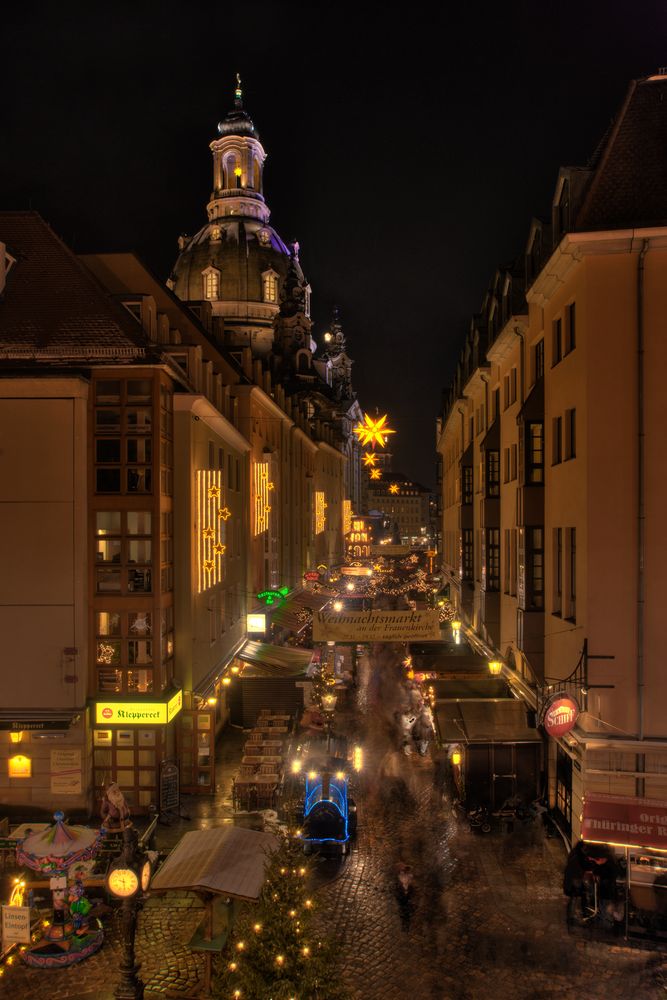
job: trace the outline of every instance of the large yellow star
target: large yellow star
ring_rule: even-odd
[[[211,498],[215,498],[219,497],[220,493],[220,488],[216,485],[212,485],[208,490],[208,496]]]
[[[392,483],[389,487],[389,492],[394,495],[399,493],[399,485],[396,483]]]
[[[363,456],[363,462],[365,466],[370,467],[375,466],[377,459],[377,455],[373,452],[366,452]]]
[[[380,480],[382,475],[380,468],[373,468],[370,473],[370,480]]]
[[[218,510],[218,517],[222,518],[225,522],[232,516],[231,512],[226,506]]]
[[[386,414],[374,420],[367,412],[364,416],[364,422],[359,424],[354,427],[354,432],[358,437],[362,445],[365,446],[369,444],[374,448],[376,443],[381,447],[385,447],[385,437],[396,432],[385,425],[387,418]]]
[[[204,538],[214,538],[215,533],[213,527],[207,527],[203,529],[202,534]]]
[[[220,543],[218,543],[213,546],[213,550],[216,555],[220,555],[224,554],[226,550],[226,546]]]
[[[212,572],[214,568],[215,564],[213,560],[208,560],[204,562],[204,569],[208,571],[208,572]]]

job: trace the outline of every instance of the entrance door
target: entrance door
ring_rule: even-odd
[[[493,744],[490,749],[491,777],[492,775],[491,788],[492,795],[491,804],[494,810],[502,807],[505,802],[516,794],[516,777],[515,746],[510,744]]]

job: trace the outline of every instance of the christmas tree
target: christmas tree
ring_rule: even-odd
[[[218,964],[213,984],[213,996],[233,1000],[345,1000],[347,994],[339,982],[331,947],[313,928],[314,903],[307,888],[309,870],[299,839],[285,836],[267,861],[265,879],[257,905],[247,904],[235,925],[232,937]]]

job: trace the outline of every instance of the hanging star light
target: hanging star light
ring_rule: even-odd
[[[231,511],[230,511],[226,506],[218,510],[217,516],[222,519],[226,522],[232,515]]]
[[[207,526],[209,527],[204,528],[201,535],[205,538],[214,538],[215,533],[213,527]]]
[[[220,555],[224,554],[226,550],[226,545],[218,543],[213,546],[213,551],[216,555]]]
[[[377,459],[377,455],[373,452],[367,452],[363,454],[363,461],[364,465],[368,467],[372,467],[376,465]]]
[[[387,436],[396,432],[386,426],[387,415],[373,419],[367,412],[364,416],[364,422],[360,423],[354,427],[354,432],[358,437],[362,446],[371,445],[374,449],[377,444],[384,449]]]
[[[215,498],[219,497],[220,493],[220,489],[218,485],[215,484],[210,486],[208,490],[208,494],[209,498]]]
[[[392,483],[389,487],[389,492],[394,495],[395,495],[399,493],[399,485],[396,483]]]
[[[370,480],[380,480],[382,475],[380,468],[373,468],[370,473]]]

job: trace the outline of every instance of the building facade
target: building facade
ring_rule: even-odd
[[[582,712],[572,732],[546,740],[549,797],[565,833],[577,839],[586,794],[609,793],[632,798],[666,799],[667,793],[667,695],[661,678],[660,611],[667,595],[661,557],[667,538],[661,511],[667,487],[660,436],[665,404],[660,380],[667,360],[661,329],[667,272],[667,195],[656,179],[665,169],[665,118],[661,110],[667,79],[661,75],[634,82],[614,123],[589,167],[560,170],[549,223],[533,221],[523,262],[498,271],[470,330],[438,428],[438,450],[441,464],[442,567],[474,642],[503,661],[504,674],[539,722],[548,697],[559,690],[576,699]]]

